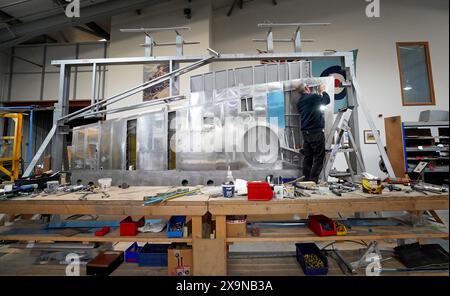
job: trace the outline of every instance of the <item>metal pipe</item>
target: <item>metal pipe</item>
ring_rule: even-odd
[[[292,38],[287,38],[285,39],[282,38],[278,39],[273,39],[273,42],[291,42],[296,41]],[[255,38],[257,39],[252,39],[253,42],[267,42],[267,39],[261,39]],[[304,39],[300,40],[303,42],[314,42],[314,39]]]
[[[31,161],[33,139],[33,119],[34,111],[32,110],[30,110],[29,123],[28,147],[27,161],[28,163],[28,165]]]
[[[163,27],[161,28],[148,28],[130,29],[120,29],[120,32],[125,33],[142,33],[151,32],[168,31],[185,30],[189,30],[192,28],[188,27]]]
[[[185,99],[185,96],[181,95],[169,97],[164,98],[150,101],[135,105],[118,108],[109,110],[102,110],[84,115],[85,118],[88,117],[94,116],[100,114],[108,113],[108,114],[121,112],[136,109],[152,106],[157,105],[161,103],[165,103],[177,101],[181,99]]]
[[[308,26],[327,26],[332,24],[330,23],[261,23],[256,26],[263,28],[264,27],[274,27],[291,26],[299,27]]]

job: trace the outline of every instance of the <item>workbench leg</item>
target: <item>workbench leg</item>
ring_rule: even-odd
[[[216,216],[216,238],[226,238],[226,216]]]
[[[216,216],[215,218],[216,222],[215,224],[216,230],[215,228],[216,234],[216,239],[223,239],[224,243],[224,247],[226,258],[228,257],[229,247],[227,243],[226,242],[226,235],[227,237],[226,230],[226,216],[220,215],[222,216]],[[225,263],[224,269],[226,272],[227,268],[227,260],[225,259],[224,265]]]
[[[200,216],[192,216],[192,239],[197,238],[201,239],[203,235],[202,226],[202,217]]]

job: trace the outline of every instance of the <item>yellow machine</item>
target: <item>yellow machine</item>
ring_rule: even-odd
[[[337,233],[338,236],[344,236],[348,234],[346,226],[342,223],[337,221],[336,223]]]
[[[19,166],[21,154],[22,136],[22,123],[23,115],[20,113],[9,113],[1,114],[0,112],[0,118],[11,119],[14,123],[13,135],[5,135],[1,137],[1,141],[0,145],[3,149],[0,155],[0,171],[10,177],[11,181],[18,179],[19,173]],[[11,163],[11,170],[8,170],[5,166],[6,163]]]
[[[363,177],[362,180],[362,182],[363,192],[373,194],[381,194],[383,189],[382,183],[380,179],[371,179]]]

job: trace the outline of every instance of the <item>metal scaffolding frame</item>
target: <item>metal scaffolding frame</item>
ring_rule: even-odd
[[[352,52],[299,52],[277,53],[241,54],[219,54],[209,48],[211,55],[189,56],[133,57],[125,58],[86,59],[80,60],[62,60],[52,61],[52,65],[60,66],[59,91],[58,102],[55,107],[54,114],[54,126],[24,173],[24,177],[28,177],[48,144],[52,141],[52,167],[53,171],[59,171],[63,168],[68,169],[66,145],[65,136],[68,132],[67,122],[75,118],[87,116],[95,110],[98,114],[98,110],[163,81],[170,80],[171,96],[178,96],[179,84],[179,76],[204,65],[213,62],[248,61],[281,60],[290,60],[340,58],[345,68],[351,76],[347,78],[346,88],[348,86],[348,107],[352,109],[351,128],[355,138],[355,142],[359,145],[360,141],[359,137],[358,108],[361,103],[361,92],[355,78],[354,56]],[[167,74],[109,98],[96,102],[89,106],[71,114],[68,114],[71,67],[88,66],[94,67],[116,65],[158,64],[159,63],[168,63],[172,71]],[[395,177],[390,163],[378,134],[375,129],[374,134],[377,139],[379,150],[391,177]],[[350,160],[355,172],[362,173],[362,169],[358,164],[355,155],[351,155]],[[371,128],[376,128],[364,104],[362,104],[363,110]],[[190,65],[180,68],[180,63],[190,63]],[[93,75],[93,81],[97,79]]]

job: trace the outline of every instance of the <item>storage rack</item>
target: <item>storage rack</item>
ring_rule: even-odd
[[[405,154],[405,168],[407,173],[411,173],[418,163],[422,161],[429,162],[428,167],[424,169],[421,176],[423,180],[431,182],[442,182],[443,176],[440,177],[436,174],[448,174],[449,170],[449,159],[448,155],[449,151],[449,121],[443,121],[439,122],[403,122]]]
[[[400,116],[385,118],[386,140],[388,155],[392,163],[397,176],[402,177],[406,174],[410,174],[421,160],[430,164],[424,170],[421,175],[422,180],[432,183],[448,183],[448,179],[446,180],[449,170],[449,121],[421,122],[403,122]]]

